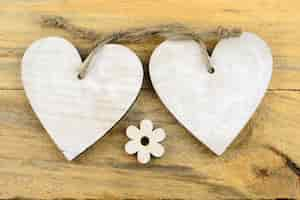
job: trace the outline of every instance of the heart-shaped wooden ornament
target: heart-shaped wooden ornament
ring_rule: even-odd
[[[207,69],[207,55],[198,43],[192,40],[185,40],[179,41],[173,40],[168,40],[159,45],[152,54],[150,61],[150,75],[153,86],[162,101],[169,110],[183,126],[218,155],[222,154],[242,129],[255,111],[264,96],[272,75],[272,56],[271,51],[267,44],[255,34],[245,32],[238,37],[223,39],[219,41],[214,50],[212,55],[209,59],[214,68],[214,73],[209,73]]]
[[[143,70],[142,65],[138,57],[129,49],[121,45],[113,44],[107,44],[102,48],[97,50],[89,64],[87,73],[84,79],[79,80],[78,75],[82,62],[79,54],[75,47],[63,38],[55,37],[49,37],[34,42],[25,52],[22,62],[22,79],[26,94],[34,111],[47,131],[58,147],[69,161],[77,156],[93,144],[115,125],[128,110],[135,100],[140,90],[143,79]]]

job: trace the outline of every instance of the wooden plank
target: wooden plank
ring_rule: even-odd
[[[0,178],[0,196],[4,198],[19,196],[30,198],[53,198],[57,197],[80,198],[101,198],[105,199],[114,198],[173,198],[200,199],[233,198],[265,198],[286,197],[295,198],[300,196],[299,179],[296,170],[292,167],[300,164],[299,140],[300,112],[298,108],[300,104],[300,93],[288,91],[269,92],[253,118],[234,143],[222,157],[217,157],[201,144],[176,122],[151,89],[144,89],[135,104],[126,117],[101,140],[95,145],[73,162],[66,162],[39,123],[29,105],[23,91],[0,91]],[[163,143],[167,152],[162,159],[153,159],[149,165],[143,166],[137,164],[135,157],[126,155],[123,148],[127,140],[125,133],[126,127],[130,124],[138,125],[139,121],[145,118],[151,119],[157,127],[163,127],[169,138]]]
[[[84,57],[91,47],[94,34],[116,31],[132,27],[180,22],[195,28],[196,30],[205,32],[215,30],[218,25],[240,27],[244,30],[257,33],[268,42],[273,51],[275,71],[270,89],[300,89],[299,73],[300,59],[299,60],[300,45],[297,41],[300,37],[300,17],[299,12],[300,4],[298,0],[293,0],[288,3],[277,0],[270,2],[266,0],[254,0],[248,3],[233,1],[209,1],[201,2],[194,0],[187,4],[184,0],[168,1],[144,1],[134,0],[121,2],[113,0],[108,3],[102,0],[92,1],[84,1],[76,0],[67,2],[62,0],[50,1],[30,1],[20,0],[16,1],[0,1],[0,17],[0,88],[7,89],[21,89],[19,66],[21,58],[26,47],[33,41],[42,37],[54,35],[63,36],[75,43]],[[81,35],[73,30],[64,31],[58,28],[46,28],[40,19],[44,16],[62,16],[75,26],[90,31],[92,34],[83,35],[85,39],[80,39]],[[146,64],[153,49],[159,42],[149,42],[130,46],[142,59]],[[211,49],[214,43],[212,37],[204,39]]]

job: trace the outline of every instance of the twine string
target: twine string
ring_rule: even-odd
[[[151,27],[130,29],[126,31],[118,32],[113,33],[105,35],[96,41],[93,49],[81,65],[79,71],[78,78],[82,79],[85,77],[90,63],[97,50],[102,48],[106,44],[110,43],[131,42],[135,42],[148,39],[154,37],[162,37],[168,39],[178,40],[185,39],[192,39],[198,42],[203,49],[204,56],[207,58],[207,71],[210,73],[214,73],[214,68],[210,60],[210,57],[208,53],[207,48],[205,44],[202,39],[205,34],[214,34],[218,40],[225,38],[233,37],[237,37],[241,35],[241,30],[237,28],[229,29],[219,26],[215,31],[207,32],[198,32],[191,29],[181,24],[167,24],[165,25],[160,25]]]

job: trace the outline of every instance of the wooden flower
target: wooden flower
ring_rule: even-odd
[[[137,160],[141,163],[145,164],[149,162],[152,154],[155,157],[161,157],[164,153],[165,152],[164,148],[159,142],[163,141],[165,139],[166,135],[163,129],[160,128],[153,130],[153,125],[152,121],[148,120],[142,120],[140,124],[140,129],[134,126],[129,126],[126,131],[127,136],[130,140],[126,143],[125,147],[125,151],[129,154],[133,154],[137,153]]]

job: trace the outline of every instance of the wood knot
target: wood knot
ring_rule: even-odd
[[[254,172],[257,177],[261,177],[263,178],[271,176],[272,174],[271,170],[270,170],[266,168],[262,168],[255,166],[254,165],[253,170]]]

